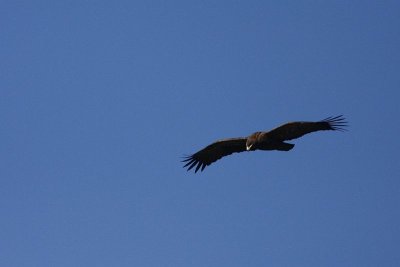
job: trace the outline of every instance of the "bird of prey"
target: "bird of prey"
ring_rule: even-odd
[[[284,141],[295,139],[312,132],[324,130],[344,131],[347,124],[347,122],[343,116],[337,116],[329,117],[320,121],[314,122],[303,121],[289,122],[267,132],[256,132],[246,137],[231,138],[219,140],[207,146],[201,150],[189,156],[186,156],[182,162],[184,162],[184,169],[186,166],[188,171],[195,167],[195,173],[199,170],[203,171],[205,167],[220,159],[233,153],[246,152],[244,151],[267,150],[290,151],[295,145]]]

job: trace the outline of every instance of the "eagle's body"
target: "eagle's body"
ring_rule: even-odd
[[[342,115],[334,117],[330,117],[320,121],[314,122],[293,122],[287,123],[267,132],[256,132],[247,137],[231,138],[217,141],[211,144],[194,154],[185,158],[183,161],[187,163],[183,166],[188,168],[189,170],[196,166],[195,173],[199,170],[203,171],[205,167],[225,156],[235,153],[247,151],[263,150],[267,150],[290,151],[294,146],[294,144],[286,143],[285,141],[295,139],[312,132],[324,130],[339,130],[343,131],[347,124],[347,123]]]

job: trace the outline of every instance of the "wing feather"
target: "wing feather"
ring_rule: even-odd
[[[227,156],[233,153],[237,153],[241,152],[246,151],[246,142],[247,138],[241,137],[239,138],[234,138],[219,140],[209,145],[208,146],[192,155],[186,157],[181,161],[185,163],[184,168],[187,167],[188,171],[195,167],[195,172],[199,171],[199,170],[203,171],[205,167],[218,160],[225,156]]]
[[[287,123],[272,130],[266,133],[269,138],[273,138],[277,140],[283,141],[295,139],[312,132],[324,130],[332,130],[345,131],[347,126],[347,122],[343,116],[339,115],[340,116],[329,117],[323,120],[315,122],[303,122],[305,121]]]

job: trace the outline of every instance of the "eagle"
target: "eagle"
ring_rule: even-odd
[[[233,153],[238,153],[247,151],[264,150],[290,151],[296,145],[284,141],[296,139],[306,134],[313,132],[325,130],[341,131],[345,131],[348,124],[342,114],[338,116],[332,116],[316,122],[304,121],[298,121],[286,123],[276,128],[266,132],[261,131],[253,133],[247,137],[230,138],[219,140],[207,146],[194,154],[185,157],[182,161],[185,165],[183,167],[188,171],[195,167],[195,173],[200,170],[203,171],[205,167],[220,159]]]

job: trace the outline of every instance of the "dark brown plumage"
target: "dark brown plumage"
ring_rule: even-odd
[[[297,122],[291,122],[287,123],[267,132],[256,132],[247,137],[232,138],[219,140],[209,145],[208,146],[192,155],[186,157],[183,161],[188,171],[195,167],[195,173],[199,170],[203,171],[205,167],[220,159],[233,153],[258,150],[269,150],[290,151],[295,145],[283,141],[295,139],[312,132],[324,130],[335,130],[344,131],[347,123],[344,117],[342,115],[334,117],[329,117],[323,120],[315,122],[307,122],[303,121]]]

